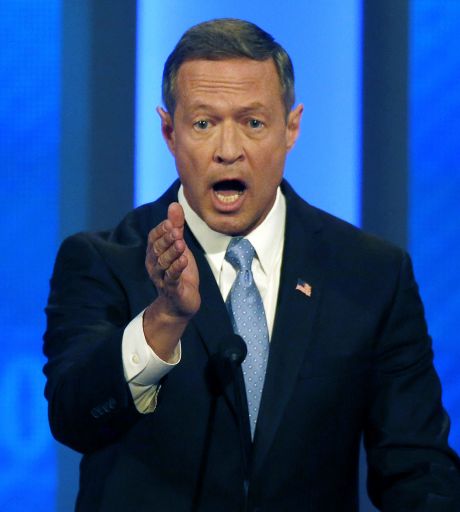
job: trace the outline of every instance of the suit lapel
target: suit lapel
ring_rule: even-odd
[[[220,292],[209,265],[206,259],[202,248],[187,227],[185,235],[185,239],[196,260],[199,272],[200,282],[201,305],[199,310],[192,320],[202,336],[209,354],[214,354],[218,351],[220,342],[225,336],[233,333],[230,320]]]
[[[296,196],[292,197],[293,193],[288,187],[287,194],[287,213],[286,232],[277,308],[266,376],[255,436],[252,471],[257,472],[269,450],[294,387],[311,337],[311,332],[321,295],[321,261],[323,257],[320,240],[320,224],[313,212],[301,216],[301,208],[297,209],[294,203],[300,200]],[[311,297],[295,288],[299,278],[311,286]]]
[[[195,257],[199,272],[200,282],[201,305],[199,310],[191,322],[200,335],[208,356],[211,357],[219,352],[222,341],[233,334],[233,330],[229,316],[217,284],[202,248],[186,224],[185,233],[185,241]],[[146,239],[150,229],[166,217],[169,204],[176,200],[180,184],[178,179],[155,204],[155,210],[151,215],[148,222],[140,228]],[[227,385],[222,392],[234,413],[244,417],[249,433],[249,424],[247,417],[247,406],[243,398],[242,411],[238,411],[237,402],[233,385]],[[151,281],[147,279],[145,294],[151,301],[156,295],[156,291]],[[239,382],[240,389],[244,389],[242,372],[240,368],[236,372],[236,378]]]
[[[222,348],[221,344],[227,338],[233,335],[233,330],[229,316],[214,276],[206,259],[203,250],[193,235],[187,227],[186,230],[185,239],[188,246],[194,255],[198,266],[200,278],[200,285],[201,305],[199,310],[191,321],[198,331],[211,361],[214,355],[217,355]],[[238,411],[237,401],[235,395],[235,388],[229,380],[224,384],[223,393],[226,399],[233,410],[234,414],[245,415],[244,411]],[[243,385],[243,378],[241,368],[237,368],[235,377],[239,382],[239,386]],[[245,403],[243,403],[243,410],[245,407]]]
[[[321,296],[321,278],[325,255],[321,243],[321,224],[313,209],[304,203],[293,191],[285,181],[282,188],[287,200],[287,213],[286,232],[277,308],[264,387],[255,436],[252,457],[252,472],[258,472],[271,446],[294,387],[311,338],[311,331]],[[191,321],[199,333],[209,357],[219,352],[221,341],[233,333],[231,322],[217,285],[202,248],[188,228],[186,228],[185,239],[196,260],[200,276],[200,292],[202,300],[200,309]],[[227,386],[224,390],[224,395],[234,414],[244,418],[245,430],[244,437],[250,440],[250,434],[246,403],[242,404],[242,411],[236,404],[233,386]],[[165,210],[170,202],[177,200],[178,181],[163,196],[162,206]],[[295,289],[298,279],[302,279],[312,287],[311,298]],[[239,367],[236,376],[239,386],[244,389],[243,373]]]

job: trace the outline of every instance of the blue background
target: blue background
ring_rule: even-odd
[[[57,246],[58,197],[59,187],[58,183],[60,4],[59,0],[0,2],[0,32],[1,36],[0,73],[1,92],[0,97],[0,153],[1,157],[0,178],[1,259],[0,270],[1,295],[0,322],[2,333],[2,348],[0,354],[0,510],[11,512],[22,511],[49,512],[53,507],[57,478],[55,466],[55,448],[47,426],[46,403],[43,397],[44,380],[42,372],[41,336],[45,326],[43,310],[47,295],[48,280]]]
[[[460,227],[460,40],[460,4],[457,0],[442,1],[413,1],[411,11],[410,68],[410,176],[409,249],[413,257],[415,270],[425,304],[427,317],[434,344],[436,366],[440,374],[444,389],[444,402],[453,422],[450,440],[455,449],[460,452]]]
[[[137,89],[136,120],[136,181],[135,200],[137,204],[147,202],[158,196],[176,175],[173,161],[159,133],[159,119],[154,109],[161,101],[160,79],[164,62],[183,32],[192,25],[206,19],[218,17],[240,17],[256,23],[275,36],[290,54],[294,64],[297,102],[303,103],[305,108],[301,126],[301,135],[293,151],[289,154],[286,175],[299,193],[309,201],[353,223],[359,223],[359,192],[361,117],[360,102],[361,86],[361,0],[345,0],[281,2],[258,0],[249,2],[229,0],[202,0],[194,4],[197,8],[189,10],[189,0],[171,0],[162,6],[148,0],[138,0]]]
[[[58,244],[60,74],[61,0],[18,0],[0,2],[0,80],[2,85],[0,96],[0,209],[2,225],[0,279],[2,294],[0,312],[3,340],[0,356],[0,511],[53,511],[59,480],[55,460],[56,446],[49,434],[43,390],[41,339],[44,328],[43,310],[48,290],[48,281]],[[451,443],[460,451],[460,345],[456,338],[460,328],[460,92],[460,4],[456,1],[412,1],[410,36],[410,133],[409,246],[425,303],[436,354],[436,362],[444,387],[444,401],[453,420]],[[159,40],[163,30],[170,34],[156,57],[160,66],[179,34],[193,22],[218,15],[235,15],[252,19],[274,33],[292,54],[299,77],[298,98],[306,104],[307,119],[301,138],[306,141],[290,158],[289,176],[310,200],[359,224],[360,52],[360,1],[335,1],[321,8],[322,2],[301,2],[280,6],[275,2],[256,2],[250,7],[244,2],[229,2],[228,8],[215,9],[215,2],[197,2],[201,9],[180,8],[180,0],[173,16],[157,13],[155,30]],[[162,144],[155,123],[155,135],[137,125],[138,140],[136,156],[137,184],[135,202],[151,199],[163,188],[163,183],[149,184],[149,167],[143,165],[142,144]],[[156,123],[154,108],[160,101],[153,90],[151,107],[142,102],[142,88],[151,82],[138,69],[137,119],[145,107]],[[165,180],[174,175],[169,158]],[[310,169],[304,177],[295,169]],[[147,2],[139,1],[139,10]],[[159,74],[152,78],[159,83]]]

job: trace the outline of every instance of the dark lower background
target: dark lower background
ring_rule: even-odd
[[[456,339],[460,330],[460,133],[458,126],[460,115],[460,3],[456,0],[393,0],[379,2],[364,0],[298,1],[282,7],[276,2],[219,2],[174,0],[165,8],[160,2],[109,0],[20,0],[0,2],[0,132],[1,294],[0,321],[4,338],[0,358],[0,511],[69,511],[75,493],[77,456],[55,444],[49,434],[43,390],[41,336],[44,329],[43,312],[54,255],[62,236],[81,229],[95,229],[112,225],[147,191],[152,199],[161,192],[160,178],[169,182],[173,172],[170,158],[161,169],[148,167],[150,144],[161,144],[154,109],[159,100],[154,92],[149,106],[147,83],[159,83],[162,62],[181,32],[192,23],[212,17],[229,15],[250,18],[275,34],[292,55],[298,75],[298,97],[306,106],[306,119],[301,142],[290,158],[288,177],[307,199],[411,250],[434,341],[436,364],[443,383],[445,404],[452,418],[451,444],[460,451],[460,345]],[[148,41],[160,49],[158,55],[149,56]],[[363,492],[362,511],[372,510]],[[149,133],[149,115],[155,121],[155,132]]]

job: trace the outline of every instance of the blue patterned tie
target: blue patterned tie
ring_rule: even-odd
[[[269,340],[267,324],[263,303],[259,292],[253,278],[251,267],[255,252],[254,248],[248,240],[241,237],[234,237],[227,248],[225,259],[238,271],[236,277],[226,301],[227,308],[231,316],[234,332],[243,338],[247,346],[247,356],[242,364],[247,396],[251,433],[253,438],[255,429],[268,358],[269,348]]]

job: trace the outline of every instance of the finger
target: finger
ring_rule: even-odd
[[[170,248],[174,244],[176,240],[181,239],[181,235],[177,227],[169,231],[165,232],[162,237],[158,238],[152,242],[149,242],[148,250],[153,252],[156,257],[158,257]]]
[[[183,208],[178,202],[174,202],[169,205],[168,210],[168,220],[171,222],[172,226],[181,229],[183,229],[185,222],[185,218]]]
[[[165,234],[170,232],[174,228],[169,220],[164,220],[151,230],[149,233],[147,241],[149,246],[154,244],[153,243],[157,240],[165,236]]]
[[[178,240],[167,249],[158,256],[157,261],[158,266],[164,271],[168,271],[169,267],[185,252],[185,244],[182,240]]]
[[[165,280],[170,281],[177,282],[183,272],[187,266],[188,262],[187,255],[183,254],[173,262],[169,267],[165,273]]]
[[[183,209],[179,203],[175,202],[170,204],[168,208],[168,218],[151,230],[148,237],[148,243],[153,245],[156,240],[162,239],[166,234],[173,233],[172,237],[167,236],[163,245],[158,248],[160,251],[166,248],[175,240],[182,238],[185,219]]]

